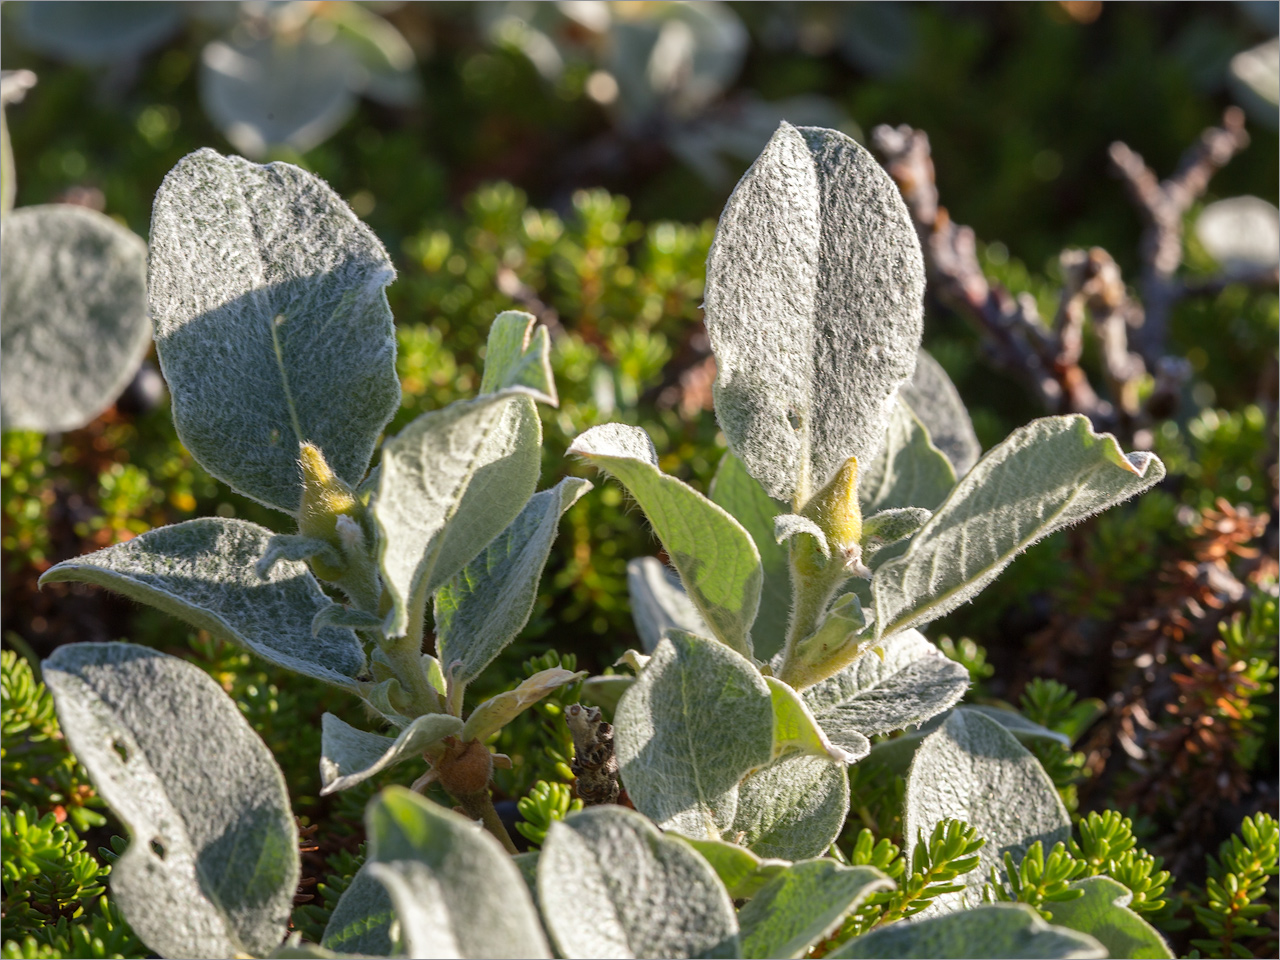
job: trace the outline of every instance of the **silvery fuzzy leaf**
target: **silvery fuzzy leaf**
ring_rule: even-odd
[[[1073,900],[1054,901],[1050,907],[1054,923],[1089,935],[1101,942],[1111,957],[1123,957],[1138,960],[1164,960],[1176,956],[1159,932],[1139,914],[1129,908],[1133,892],[1108,876],[1094,876],[1072,882],[1069,888],[1083,891],[1083,896]]]
[[[557,667],[537,672],[517,685],[515,689],[498,694],[479,704],[468,718],[459,738],[465,742],[476,740],[483,742],[496,733],[527,708],[563,686],[585,677],[587,672],[574,672]]]
[[[437,649],[442,663],[459,682],[471,682],[522,631],[532,613],[541,577],[563,513],[593,486],[590,481],[569,476],[551,489],[533,495],[516,518],[469,563],[440,588],[435,597],[434,615]]]
[[[360,730],[327,712],[322,715],[322,751],[320,765],[322,782],[321,797],[352,787],[402,761],[421,757],[426,748],[448,736],[457,735],[464,725],[459,718],[444,714],[428,714],[416,718],[393,738]]]
[[[774,517],[774,539],[780,546],[799,534],[805,534],[811,536],[824,557],[830,557],[830,546],[824,533],[817,523],[808,517],[796,514],[785,513]]]
[[[967,410],[954,385],[941,365],[926,351],[922,349],[918,351],[916,370],[911,379],[899,388],[899,398],[906,403],[925,427],[933,444],[948,457],[958,478],[966,474],[983,454]]]
[[[889,405],[899,384],[911,376],[922,331],[924,268],[917,236],[897,187],[866,150],[844,134],[819,128],[795,128],[784,122],[735,190],[722,215],[708,261],[705,301],[706,322],[719,369],[714,387],[717,416],[732,449],[771,497],[800,506],[852,456],[867,462],[880,447],[886,430]]]
[[[706,861],[681,840],[665,837],[642,816],[624,808],[606,804],[577,812],[551,825],[538,864],[538,897],[549,932],[564,958],[741,957],[737,919],[726,889]]]
[[[956,880],[964,889],[938,896],[922,914],[929,915],[970,908],[981,902],[983,888],[993,869],[1004,871],[1003,856],[1008,851],[1017,863],[1032,844],[1040,840],[1045,850],[1070,838],[1071,822],[1058,793],[1039,761],[1005,727],[981,714],[962,708],[955,710],[938,730],[928,736],[916,751],[907,779],[903,835],[909,839],[908,850],[918,836],[929,837],[937,822],[951,817],[969,823],[986,842],[978,853],[979,866]]]
[[[731,515],[685,483],[660,471],[651,440],[642,429],[614,423],[595,427],[578,436],[567,453],[581,456],[615,476],[640,504],[680,575],[686,592],[718,639],[748,658],[752,652],[750,629],[758,608],[762,582],[759,554],[749,535]]]
[[[1106,949],[1092,937],[1066,928],[1047,924],[1031,906],[1020,903],[984,904],[959,912],[910,923],[895,923],[850,940],[826,955],[833,960],[925,960],[980,957],[996,960],[1084,960],[1108,957]]]
[[[84,643],[62,646],[42,664],[44,680],[53,695],[62,729],[72,750],[89,771],[97,790],[129,829],[132,843],[111,871],[112,896],[139,937],[162,957],[264,956],[278,946],[285,935],[299,876],[296,828],[282,775],[270,752],[219,685],[199,668],[182,660],[127,643]]]
[[[400,403],[392,318],[383,288],[395,278],[394,269],[380,241],[321,179],[288,163],[261,166],[204,149],[184,157],[164,179],[153,205],[148,281],[159,359],[173,396],[173,421],[184,444],[209,472],[247,496],[288,513],[297,513],[301,500],[300,443],[319,446],[332,470],[353,488],[364,478],[376,439]]]
[[[651,653],[668,630],[676,629],[702,636],[710,635],[711,631],[681,585],[677,574],[654,556],[629,560],[627,566],[627,581],[633,621],[646,652]]]
[[[405,788],[391,786],[374,799],[366,811],[370,874],[386,886],[398,917],[405,954],[410,957],[447,957],[469,960],[492,957],[551,958],[535,907],[520,872],[495,838],[472,821]]]
[[[726,451],[721,460],[710,488],[710,498],[736,518],[751,537],[760,554],[763,578],[759,610],[752,626],[753,654],[761,660],[767,661],[784,646],[791,603],[790,569],[788,551],[777,543],[774,534],[774,519],[778,514],[789,512],[788,506],[770,498],[737,457]],[[704,636],[702,631],[690,630]]]
[[[855,754],[831,743],[817,722],[801,695],[779,679],[771,676],[765,678],[771,693],[774,715],[773,745],[772,760],[795,752],[842,763],[852,763],[869,752],[869,744],[862,754]]]
[[[1019,429],[985,455],[962,480],[913,539],[904,554],[877,567],[872,580],[877,636],[885,636],[935,620],[972,598],[1004,569],[1019,552],[1051,533],[1079,521],[1153,486],[1164,476],[1164,466],[1155,455],[1141,451],[1125,455],[1112,435],[1094,433],[1086,416],[1074,415],[1041,419]]]
[[[252,652],[275,665],[352,690],[366,666],[362,644],[350,629],[326,627],[313,635],[312,618],[331,603],[303,562],[278,561],[264,579],[254,569],[272,536],[270,530],[239,519],[202,518],[151,530],[126,542],[57,564],[41,577],[41,582],[77,581],[97,584],[158,608]]]
[[[412,620],[420,624],[428,598],[476,557],[520,513],[534,492],[540,470],[541,427],[532,399],[524,395],[489,394],[422,415],[384,445],[379,487],[372,509],[380,531],[380,564],[385,584],[395,603],[386,620],[386,632],[392,636],[404,635]]]
[[[922,422],[903,399],[895,399],[891,406],[884,442],[875,458],[860,466],[859,480],[859,496],[864,516],[896,508],[915,507],[933,510],[947,497],[956,484],[956,473],[950,461],[932,442]]]
[[[51,432],[83,427],[112,403],[133,378],[152,340],[146,305],[146,244],[140,237],[103,214],[78,206],[56,204],[28,207],[6,213],[0,243],[0,417],[4,430],[23,429]]]
[[[546,326],[536,327],[536,318],[531,314],[520,311],[504,311],[496,317],[489,331],[480,390],[481,394],[513,389],[525,391],[536,400],[553,406],[558,406],[558,397],[550,361],[550,341]]]
[[[804,697],[818,722],[834,743],[844,746],[855,734],[862,738],[887,733],[921,723],[955,705],[969,688],[969,674],[963,666],[949,659],[916,630],[907,630],[883,640],[880,645],[883,657],[873,651],[865,653],[840,673],[805,690]]]
[[[802,754],[793,754],[781,758],[746,777],[739,786],[733,826],[723,834],[726,839],[738,839],[760,857],[796,860],[822,856],[843,828],[850,800],[845,764]]]
[[[763,859],[744,847],[728,841],[685,837],[669,831],[666,836],[677,838],[693,847],[708,863],[716,873],[733,899],[750,899],[772,878],[790,865],[789,861],[774,859]]]
[[[645,669],[621,698],[614,718],[615,746],[622,781],[637,809],[665,829],[673,829],[692,837],[718,838],[732,824],[737,803],[737,783],[748,771],[769,762],[773,743],[773,711],[770,691],[759,671],[745,658],[716,641],[673,630],[659,644]]]
[[[828,859],[810,859],[793,864],[776,874],[739,913],[744,958],[803,958],[812,946],[832,934],[850,913],[875,892],[894,889],[895,883],[879,870],[869,866],[847,867]]]
[[[327,923],[322,940],[322,947],[336,952],[379,957],[390,956],[394,949],[391,933],[393,924],[397,923],[394,907],[386,887],[370,874],[371,861],[366,860],[339,899]]]

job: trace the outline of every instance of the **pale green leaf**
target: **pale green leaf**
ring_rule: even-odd
[[[773,703],[774,723],[772,760],[793,753],[801,753],[843,763],[851,763],[865,755],[869,750],[869,743],[860,756],[834,745],[829,741],[800,694],[778,678],[766,677]]]
[[[653,556],[629,560],[627,566],[627,578],[632,617],[645,651],[651,653],[668,630],[676,629],[702,636],[711,635],[711,631],[681,585],[678,574]]]
[[[872,581],[878,637],[932,621],[968,601],[999,575],[1018,553],[1042,538],[1153,486],[1165,475],[1163,463],[1151,453],[1139,452],[1125,455],[1112,435],[1094,433],[1087,417],[1076,415],[1040,419],[1019,429],[985,455],[963,479],[914,538],[904,554],[878,567]]]
[[[1066,735],[1047,728],[1028,719],[1016,711],[993,706],[976,704],[965,704],[963,709],[980,713],[1002,725],[1024,744],[1039,739],[1055,741],[1065,747],[1071,746],[1071,740]]]
[[[547,327],[535,327],[536,319],[532,314],[519,311],[504,311],[496,317],[489,331],[480,393],[485,394],[514,389],[526,392],[535,399],[553,406],[558,406],[558,398],[550,361],[550,343]]]
[[[474,740],[484,741],[505,726],[520,713],[560,687],[587,676],[585,672],[574,672],[558,667],[538,672],[520,683],[515,689],[498,694],[478,705],[468,719],[461,735],[463,742]]]
[[[275,564],[281,560],[300,561],[318,558],[334,566],[341,567],[345,563],[340,552],[330,542],[318,538],[295,534],[276,534],[270,538],[265,549],[255,564],[255,570],[262,579],[268,577]]]
[[[817,547],[824,557],[830,557],[830,546],[824,533],[819,525],[810,518],[801,515],[788,513],[779,515],[774,518],[774,539],[780,545],[785,543],[798,534],[806,534],[813,538]]]
[[[710,489],[710,498],[736,518],[750,535],[758,550],[761,560],[763,580],[759,610],[752,628],[753,653],[762,661],[770,660],[784,646],[791,604],[790,566],[787,550],[777,544],[774,534],[774,516],[790,511],[788,506],[772,499],[732,453],[726,452],[721,460]]]
[[[646,668],[622,697],[615,714],[615,750],[623,783],[637,809],[665,828],[672,828],[692,837],[719,837],[733,822],[738,781],[750,770],[768,763],[773,744],[773,711],[769,687],[754,665],[721,643],[672,629],[656,649]]]
[[[872,640],[859,596],[852,592],[840,597],[832,604],[815,631],[795,645],[787,661],[782,675],[787,682],[798,689],[804,690],[842,671],[861,657]]]
[[[551,956],[535,907],[519,871],[495,838],[469,819],[437,805],[405,788],[392,786],[377,797],[366,810],[370,873],[387,887],[398,917],[404,950],[409,957],[451,957],[467,960],[494,957],[517,958],[547,958]]]
[[[963,666],[949,659],[918,631],[908,630],[882,640],[879,655],[874,651],[865,652],[852,664],[839,673],[805,690],[804,696],[819,724],[834,743],[846,746],[854,733],[865,737],[887,733],[923,722],[955,705],[969,688],[969,674]]]
[[[718,364],[714,391],[717,416],[731,448],[772,497],[800,506],[852,456],[865,461],[882,445],[889,403],[900,383],[912,376],[922,329],[924,268],[917,235],[897,187],[864,148],[838,131],[782,125],[735,190],[722,214],[708,262],[705,298],[706,323]]]
[[[792,865],[775,875],[739,913],[744,958],[793,958],[805,956],[809,948],[832,934],[848,915],[875,892],[894,889],[894,881],[872,866],[847,867],[828,859],[809,859]]]
[[[565,960],[583,958],[740,957],[738,926],[730,896],[707,862],[682,841],[665,837],[638,813],[608,804],[583,810],[551,825],[538,863],[538,898],[550,933]]]
[[[571,477],[562,479],[556,487],[533,495],[519,514],[479,555],[441,587],[435,598],[434,617],[439,655],[444,668],[460,682],[471,682],[521,632],[532,613],[539,584],[562,514],[593,486],[589,481]]]
[[[48,432],[76,429],[88,423],[112,403],[132,379],[149,347],[152,333],[146,306],[146,244],[142,239],[107,216],[81,206],[57,204],[21,208],[6,215],[0,239],[0,418],[4,430],[24,429]]]
[[[368,612],[336,603],[321,609],[312,620],[312,633],[317,635],[321,629],[326,626],[350,628],[360,630],[375,630],[381,628],[382,618]]]
[[[882,548],[898,542],[912,535],[930,518],[932,512],[923,508],[888,508],[863,519],[862,544],[865,559],[870,567],[877,565],[870,559]]]
[[[304,563],[278,561],[264,579],[254,570],[272,535],[269,530],[243,520],[203,518],[151,530],[132,540],[58,564],[43,575],[40,582],[76,581],[94,583],[160,609],[245,648],[273,664],[352,690],[366,666],[362,645],[351,630],[327,626],[313,636],[312,618],[331,603]]]
[[[588,430],[577,438],[567,452],[584,457],[615,476],[639,502],[681,578],[687,594],[719,640],[745,656],[752,656],[750,629],[759,605],[762,577],[759,555],[750,536],[731,515],[683,482],[661,472],[651,440],[642,429],[619,424],[608,424]]]
[[[984,905],[963,911],[920,921],[895,923],[850,940],[826,955],[831,960],[964,960],[977,957],[993,960],[1085,960],[1108,957],[1107,951],[1096,939],[1066,928],[1048,925],[1029,905],[1018,903]]]
[[[1164,960],[1176,956],[1159,932],[1141,916],[1129,908],[1132,897],[1130,890],[1110,877],[1096,876],[1075,881],[1070,887],[1084,892],[1083,896],[1073,900],[1055,901],[1044,906],[1052,912],[1054,923],[1092,936],[1106,947],[1111,957],[1139,960]]]
[[[668,837],[676,837],[692,846],[710,865],[726,888],[733,899],[750,899],[770,880],[789,865],[789,861],[774,859],[763,859],[744,847],[722,840],[683,837],[675,832],[667,832]]]
[[[982,901],[982,886],[989,880],[992,867],[1002,872],[1004,853],[1011,853],[1016,863],[1021,860],[1030,846],[1039,840],[1045,850],[1070,838],[1072,823],[1053,783],[1037,759],[1003,726],[982,714],[959,707],[940,728],[926,738],[917,749],[907,779],[903,835],[913,843],[918,836],[930,837],[935,824],[950,817],[969,823],[986,842],[979,852],[979,866],[956,880],[966,886],[961,890],[941,895],[923,912],[927,915],[972,907]]]
[[[221,687],[199,668],[179,659],[127,643],[85,643],[62,646],[43,665],[43,677],[54,697],[62,729],[73,752],[89,771],[96,789],[130,831],[131,843],[111,872],[111,895],[143,942],[163,957],[265,956],[284,939],[299,875],[296,829],[283,777],[271,754]]]
[[[926,429],[934,445],[945,454],[953,466],[957,477],[965,475],[983,454],[967,410],[954,385],[942,367],[929,353],[922,349],[918,351],[916,370],[911,379],[900,387],[899,396],[910,408]]]
[[[487,395],[422,415],[384,445],[379,488],[372,507],[380,532],[380,561],[385,584],[395,603],[385,622],[388,635],[404,635],[412,622],[420,626],[428,598],[476,557],[519,514],[534,492],[540,470],[541,426],[532,400],[527,396]]]
[[[322,947],[340,953],[387,957],[393,952],[392,926],[396,921],[395,911],[386,887],[370,874],[370,862],[366,861],[360,868],[334,908],[322,937]]]
[[[850,800],[849,787],[844,764],[801,754],[793,754],[779,759],[745,778],[739,786],[735,819],[724,835],[726,839],[738,839],[761,857],[795,860],[817,857],[825,853],[842,830]]]
[[[297,454],[301,442],[319,446],[333,471],[354,488],[365,475],[376,439],[400,403],[392,319],[383,288],[394,279],[393,267],[380,241],[321,179],[285,162],[261,166],[203,149],[184,158],[164,179],[153,206],[148,282],[159,359],[173,395],[173,418],[180,437],[202,466],[243,494],[292,514],[299,509],[302,486]]]
[[[447,736],[457,735],[464,725],[459,718],[443,714],[429,714],[418,717],[394,738],[360,730],[327,712],[322,715],[322,740],[320,766],[322,786],[321,797],[347,789],[404,760],[421,759],[424,750]]]
[[[900,399],[892,403],[883,444],[874,458],[859,466],[859,497],[863,513],[867,515],[890,509],[912,507],[932,510],[945,499],[956,484],[956,473],[950,461],[932,442],[927,431],[909,406]]]

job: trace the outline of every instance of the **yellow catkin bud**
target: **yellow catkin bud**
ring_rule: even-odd
[[[303,443],[300,448],[299,461],[303,476],[303,494],[299,517],[299,532],[305,536],[324,540],[330,543],[341,552],[342,544],[337,527],[339,517],[355,514],[361,507],[351,488],[331,470],[319,448],[313,444]],[[326,579],[334,579],[342,574],[340,570],[322,570],[316,567],[316,574]],[[327,568],[330,566],[317,558],[314,562]]]
[[[816,523],[826,536],[832,553],[844,553],[861,542],[862,520],[857,491],[858,464],[856,457],[850,457],[824,487],[804,506],[802,514]]]

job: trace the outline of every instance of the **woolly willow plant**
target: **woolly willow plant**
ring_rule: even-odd
[[[261,167],[202,150],[179,163],[155,198],[148,282],[158,349],[181,439],[210,473],[297,522],[288,535],[218,517],[174,525],[50,569],[44,579],[95,582],[166,610],[271,661],[357,694],[385,719],[392,736],[367,733],[326,714],[322,732],[324,792],[343,789],[403,760],[418,763],[416,787],[436,779],[466,816],[394,787],[368,807],[369,859],[334,909],[321,948],[283,940],[298,872],[294,826],[280,771],[228,697],[194,666],[126,643],[62,647],[44,666],[67,738],[135,839],[112,873],[113,895],[147,946],[165,956],[400,955],[617,957],[802,956],[835,930],[847,931],[827,956],[921,956],[945,949],[986,956],[1104,956],[1119,918],[1143,935],[1143,955],[1168,955],[1160,936],[1105,889],[1067,926],[1050,926],[1029,904],[980,902],[1029,851],[1069,840],[1070,822],[1050,779],[1017,738],[1055,736],[1009,712],[957,707],[969,679],[916,629],[972,597],[1031,542],[1153,485],[1164,471],[1154,456],[1125,453],[1077,416],[1028,425],[981,458],[963,407],[939,367],[919,351],[923,273],[918,245],[897,190],[861,146],[834,131],[782,127],[729,200],[708,265],[707,320],[719,366],[715,404],[731,448],[709,498],[662,472],[644,431],[611,423],[580,435],[572,451],[620,479],[645,511],[676,570],[649,559],[632,566],[633,605],[650,654],[636,654],[613,718],[620,777],[638,812],[603,804],[549,823],[541,851],[515,858],[488,794],[494,757],[483,742],[533,701],[580,675],[549,669],[463,715],[463,691],[526,624],[560,514],[590,486],[575,477],[536,494],[541,436],[534,402],[555,403],[546,336],[526,314],[502,313],[491,330],[480,396],[422,416],[384,444],[380,465],[368,471],[376,440],[399,401],[386,287],[394,275],[380,243],[321,181],[285,163]],[[910,764],[904,822],[918,843],[896,882],[870,859],[852,867],[824,857],[847,815],[849,763]],[[421,652],[428,602],[434,605],[436,652]],[[873,752],[869,737],[924,723]]]

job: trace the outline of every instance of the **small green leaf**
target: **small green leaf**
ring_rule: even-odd
[[[1048,925],[1029,905],[1018,903],[984,905],[920,921],[894,923],[848,941],[826,956],[832,960],[961,960],[978,957],[996,960],[1083,960],[1108,957],[1107,951],[1096,939],[1066,928]]]
[[[422,415],[384,445],[379,488],[372,507],[380,532],[380,565],[394,605],[386,620],[387,634],[403,636],[414,622],[420,627],[428,598],[476,557],[519,514],[534,492],[540,470],[541,426],[532,400],[527,396],[487,395]]]
[[[849,807],[849,787],[844,764],[810,756],[793,754],[779,759],[746,777],[739,786],[736,813],[732,826],[724,835],[727,839],[739,839],[760,857],[797,860],[821,856],[840,833]]]
[[[928,432],[912,410],[905,402],[898,400],[893,403],[884,442],[876,456],[862,469],[859,481],[859,496],[865,515],[897,508],[913,507],[933,510],[945,499],[956,483],[956,474],[951,462],[931,441]]]
[[[563,479],[556,487],[533,495],[520,513],[475,559],[443,585],[436,595],[434,612],[438,654],[445,669],[460,682],[471,682],[521,632],[532,613],[538,587],[562,514],[593,486],[589,481],[571,477]]]
[[[151,343],[151,329],[146,306],[146,242],[108,216],[81,206],[58,204],[22,208],[6,215],[0,239],[0,377],[0,422],[5,430],[22,429],[52,432],[83,427],[112,403],[132,379]]]
[[[392,318],[383,288],[395,278],[394,269],[380,241],[321,179],[286,162],[261,166],[204,149],[184,157],[165,178],[154,200],[148,282],[159,359],[173,396],[173,421],[184,444],[209,472],[251,498],[294,515],[299,508],[302,489],[298,450],[303,441],[319,446],[335,473],[354,488],[364,476],[378,435],[400,404]]]
[[[759,555],[749,534],[727,512],[683,482],[662,473],[652,443],[644,430],[620,424],[608,424],[588,430],[576,439],[568,452],[584,457],[615,476],[639,502],[682,579],[685,590],[719,640],[749,658],[752,652],[750,629],[759,605],[762,577]]]
[[[983,454],[967,410],[958,392],[943,368],[929,353],[922,349],[918,351],[916,370],[910,381],[900,386],[899,395],[925,427],[934,445],[945,454],[953,466],[957,477],[961,477],[968,472]]]
[[[1070,838],[1072,824],[1058,793],[1039,761],[1003,726],[981,714],[962,708],[955,710],[940,728],[928,736],[916,751],[907,780],[904,821],[906,837],[929,836],[937,822],[951,817],[969,823],[986,842],[979,852],[979,867],[957,879],[965,888],[938,896],[925,911],[925,915],[972,907],[981,902],[983,884],[989,879],[992,868],[1003,871],[1003,855],[1010,852],[1018,862],[1037,840],[1047,849]]]
[[[245,648],[273,664],[355,691],[354,679],[364,673],[365,661],[362,645],[351,630],[327,627],[312,635],[312,620],[331,603],[303,563],[278,561],[264,579],[254,568],[273,536],[269,530],[243,520],[203,518],[155,529],[128,541],[54,566],[41,577],[41,583],[67,581],[94,583],[160,609]]]
[[[370,843],[370,873],[386,886],[398,916],[404,951],[410,957],[448,956],[469,960],[491,957],[547,958],[551,956],[535,907],[519,871],[496,840],[471,820],[435,804],[405,788],[392,786],[379,795],[366,810],[366,825]]]
[[[688,838],[669,831],[668,836],[677,838],[689,844],[708,862],[726,888],[733,899],[750,899],[776,875],[790,865],[789,861],[774,859],[763,859],[744,847],[722,840]]]
[[[894,881],[872,866],[846,867],[827,859],[812,859],[793,864],[776,875],[739,913],[744,958],[802,958],[812,946],[831,934],[847,916],[873,893],[894,888]]]
[[[808,517],[796,514],[785,513],[774,517],[774,537],[777,544],[782,545],[798,534],[804,534],[812,537],[818,549],[824,557],[830,558],[831,548],[827,538],[821,527],[814,521]]]
[[[534,399],[558,407],[557,391],[550,363],[550,343],[547,327],[535,327],[536,319],[532,314],[519,311],[504,311],[497,316],[490,328],[486,350],[480,394],[489,394],[514,389],[526,392]]]
[[[1051,910],[1054,923],[1076,930],[1094,937],[1106,947],[1111,957],[1123,957],[1138,960],[1162,960],[1176,956],[1159,932],[1138,914],[1128,907],[1133,895],[1126,887],[1108,876],[1094,876],[1070,883],[1070,890],[1084,890],[1084,896],[1073,900],[1056,901],[1046,906]]]
[[[538,891],[546,925],[564,958],[741,957],[737,921],[729,895],[707,862],[682,841],[665,837],[638,813],[614,806],[600,806],[577,812],[551,825],[538,864]]]
[[[897,187],[866,150],[842,133],[819,128],[796,128],[783,123],[735,190],[722,214],[708,262],[705,298],[706,323],[716,357],[715,407],[731,449],[771,496],[799,507],[852,456],[866,461],[881,445],[890,400],[899,384],[913,374],[922,327],[924,271],[917,235]]]
[[[322,717],[322,750],[320,764],[322,783],[321,796],[325,796],[351,787],[402,761],[421,757],[425,749],[448,736],[457,735],[464,725],[459,718],[443,714],[430,714],[418,717],[394,738],[359,730],[326,711]]]
[[[501,729],[524,710],[562,686],[587,676],[585,671],[576,673],[555,666],[537,673],[522,682],[513,690],[501,693],[480,704],[469,717],[461,735],[463,741],[484,740]]]
[[[737,800],[737,782],[750,770],[768,763],[773,745],[773,712],[770,690],[755,666],[723,644],[672,629],[656,649],[646,668],[619,701],[615,717],[615,748],[622,780],[636,808],[663,827],[677,830],[689,836],[718,838],[732,824]]]
[[[772,499],[732,453],[726,452],[722,458],[710,488],[710,498],[736,518],[747,531],[757,548],[761,559],[763,582],[758,614],[752,626],[753,653],[764,662],[770,659],[784,646],[791,603],[790,567],[787,550],[776,543],[774,532],[774,516],[790,511],[788,506]],[[691,630],[703,636],[703,631]]]
[[[867,754],[869,742],[860,757],[830,743],[799,693],[777,678],[766,677],[773,703],[774,723],[772,760],[795,752],[843,763],[851,763]]]
[[[1112,435],[1094,433],[1086,416],[1076,415],[1040,419],[1019,429],[987,454],[963,479],[914,538],[904,554],[879,566],[872,580],[878,637],[932,621],[968,601],[1000,574],[1019,552],[1056,530],[1075,523],[1155,485],[1164,475],[1164,465],[1152,453],[1140,452],[1125,455]]]
[[[925,508],[908,507],[883,510],[863,520],[862,545],[867,554],[906,538],[918,530],[931,517],[931,512]]]
[[[222,688],[194,664],[127,643],[82,643],[60,647],[43,665],[43,677],[55,700],[61,726],[74,753],[91,773],[95,787],[129,829],[133,841],[111,871],[111,893],[135,931],[153,951],[168,957],[265,956],[283,940],[299,876],[296,828],[282,774],[269,751]]]
[[[861,657],[872,640],[860,598],[852,592],[840,597],[833,603],[814,632],[795,645],[783,669],[783,678],[798,689],[804,690],[839,673]]]
[[[702,636],[710,635],[711,631],[681,585],[678,574],[654,557],[631,559],[627,565],[627,581],[633,621],[646,652],[651,653],[669,629],[676,629]]]
[[[324,932],[322,947],[340,953],[381,957],[391,956],[394,948],[391,936],[396,917],[390,896],[385,886],[370,874],[370,862],[366,861],[360,868],[334,908]]]
[[[804,691],[804,696],[818,722],[833,742],[845,746],[854,733],[863,737],[887,733],[926,721],[957,703],[969,687],[969,676],[964,667],[950,660],[918,631],[908,630],[881,641],[880,654],[868,652],[838,674]]]

